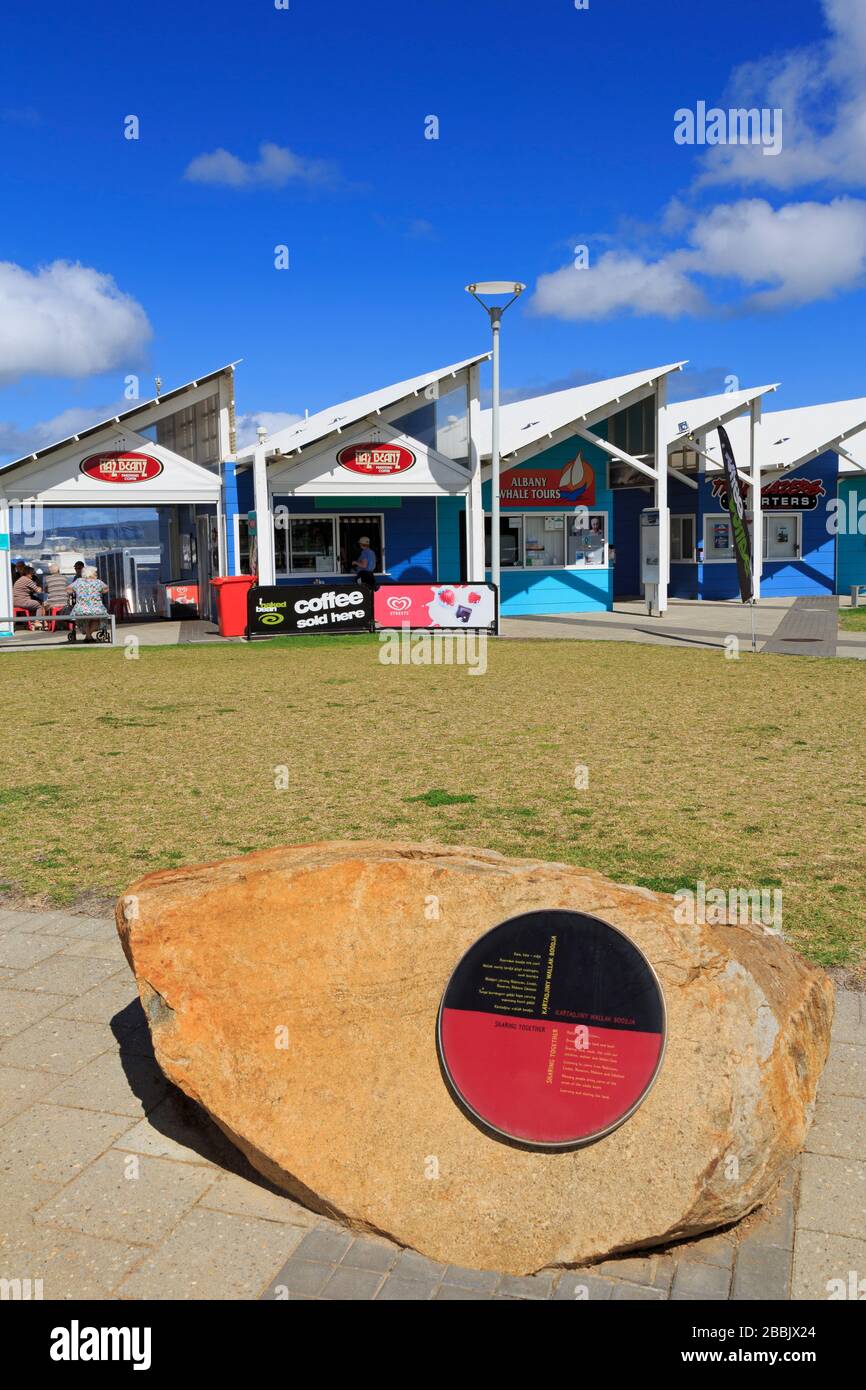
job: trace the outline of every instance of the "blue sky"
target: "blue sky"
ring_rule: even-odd
[[[688,357],[681,395],[722,390],[730,373],[744,386],[780,379],[777,407],[866,395],[862,340],[866,251],[866,140],[866,8],[860,0],[729,0],[722,6],[687,7],[675,0],[594,0],[582,11],[570,0],[441,0],[437,6],[300,0],[280,11],[268,0],[113,5],[97,0],[87,6],[25,7],[4,17],[0,144],[5,197],[0,256],[0,456],[10,458],[122,404],[125,375],[137,372],[146,399],[158,373],[167,388],[239,357],[238,408],[246,423],[303,412],[487,348],[487,321],[462,288],[472,278],[516,277],[530,288],[505,321],[503,386],[514,395]],[[702,101],[783,109],[783,152],[676,144],[674,112]],[[289,270],[273,267],[278,244],[289,247]],[[139,139],[123,138],[128,115],[139,118]],[[589,247],[588,268],[573,266],[577,245]],[[425,139],[425,117],[438,117],[438,139]]]

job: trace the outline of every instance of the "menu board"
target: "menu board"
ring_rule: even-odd
[[[598,1140],[627,1120],[644,1100],[662,1064],[665,1038],[665,1005],[659,981],[645,956],[625,934],[601,919],[571,910],[553,909],[525,913],[502,922],[475,942],[461,959],[445,989],[439,1009],[438,1042],[441,1064],[455,1100],[491,1134],[543,1150],[572,1148]]]

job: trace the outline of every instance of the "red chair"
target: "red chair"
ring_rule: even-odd
[[[56,619],[57,615],[64,613],[66,611],[66,604],[61,605],[50,605],[46,607],[46,614],[50,615],[51,619]],[[56,629],[56,621],[46,621],[44,625],[45,630],[53,633]]]
[[[117,597],[109,600],[108,607],[109,611],[113,614],[118,622],[128,621],[131,615],[128,602],[125,597]]]
[[[32,617],[30,610],[22,607],[13,607],[13,617],[20,616],[24,616],[30,619],[27,624],[27,631],[34,631]]]

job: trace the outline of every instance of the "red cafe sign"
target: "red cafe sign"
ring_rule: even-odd
[[[811,479],[786,477],[774,481],[763,486],[761,490],[761,511],[785,510],[810,511],[817,507],[819,499],[825,495],[825,488],[821,479]],[[724,477],[714,477],[711,481],[713,499],[719,499],[725,506],[727,501],[727,483]],[[740,489],[743,497],[747,498],[747,488],[745,483],[740,479]]]
[[[89,456],[80,465],[80,472],[91,478],[102,482],[122,484],[145,482],[158,476],[163,470],[163,464],[152,456],[134,453],[111,452]]]
[[[395,444],[369,442],[347,446],[336,455],[338,464],[350,471],[367,476],[388,476],[405,472],[415,464],[415,456],[408,448]]]

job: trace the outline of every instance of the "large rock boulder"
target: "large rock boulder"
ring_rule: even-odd
[[[150,874],[133,885],[118,906],[119,931],[149,1020],[156,1056],[167,1077],[205,1108],[259,1171],[297,1199],[360,1230],[380,1232],[439,1261],[522,1273],[671,1241],[738,1219],[762,1201],[804,1141],[828,1047],[832,1010],[831,983],[779,939],[750,926],[676,925],[672,898],[613,884],[598,873],[466,848],[379,842],[345,842],[277,848],[218,863]],[[655,1085],[636,1113],[618,1130],[588,1147],[564,1152],[536,1152],[510,1146],[484,1132],[455,1104],[440,1071],[434,1034],[442,991],[463,951],[494,925],[521,912],[552,907],[573,909],[605,918],[638,944],[657,972],[668,1006],[668,1049]]]

